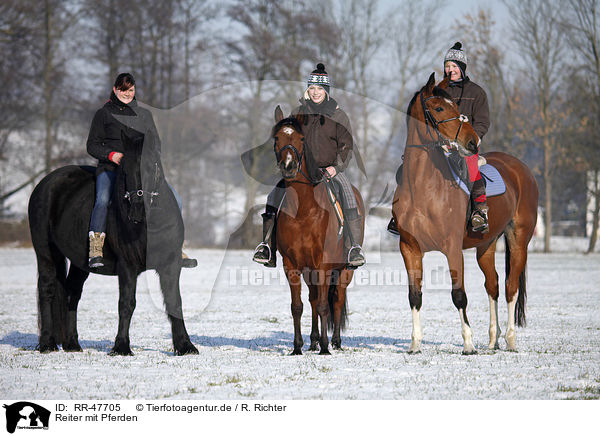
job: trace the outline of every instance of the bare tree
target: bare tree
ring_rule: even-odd
[[[593,252],[598,237],[600,210],[600,187],[598,182],[600,170],[600,160],[597,156],[597,145],[594,140],[600,127],[600,2],[596,0],[569,0],[565,12],[561,25],[568,39],[570,50],[577,55],[571,78],[579,85],[573,106],[577,115],[574,121],[581,129],[584,137],[580,137],[579,146],[575,153],[582,157],[581,162],[588,174],[590,181],[587,187],[590,199],[593,205],[592,214],[592,228],[587,253]],[[587,102],[584,107],[577,103],[583,98]]]
[[[385,180],[386,174],[395,174],[396,169],[400,163],[400,159],[390,159],[390,153],[393,145],[401,143],[398,137],[401,129],[405,124],[406,108],[413,92],[424,82],[431,69],[436,67],[431,63],[440,49],[440,35],[438,31],[443,10],[441,0],[418,1],[402,1],[395,10],[387,11],[386,16],[389,20],[386,27],[393,32],[387,36],[392,46],[385,46],[386,54],[391,60],[392,68],[377,75],[374,82],[385,89],[392,90],[393,100],[388,102],[394,109],[387,136],[375,155],[376,160],[370,172],[371,180],[366,197],[366,204],[372,204],[379,195],[378,192],[382,189],[381,180]]]
[[[333,25],[325,26],[321,17],[303,1],[289,2],[282,2],[274,0],[237,0],[229,8],[227,13],[236,28],[242,29],[240,33],[232,35],[225,43],[231,64],[230,71],[235,77],[248,82],[249,95],[237,99],[232,115],[237,122],[247,127],[247,134],[241,145],[246,147],[261,144],[268,135],[270,124],[265,125],[262,114],[273,112],[273,90],[268,91],[265,87],[264,81],[269,79],[282,80],[282,90],[285,90],[287,81],[299,80],[301,76],[301,66],[303,62],[313,62],[323,41],[332,38],[329,32],[334,32]],[[259,187],[258,182],[250,176],[246,178],[246,194],[244,210],[249,211],[253,207]],[[250,242],[251,228],[244,232]]]
[[[560,113],[557,109],[561,71],[564,64],[564,36],[559,25],[564,8],[564,0],[533,0],[529,2],[507,1],[505,3],[510,13],[512,21],[512,31],[514,40],[518,47],[525,65],[527,75],[535,91],[536,100],[540,124],[538,129],[532,129],[532,133],[539,137],[544,162],[543,169],[543,179],[544,187],[543,194],[545,219],[544,252],[550,252],[550,239],[552,232],[553,180],[556,163],[554,156],[560,144],[556,140],[558,135],[556,130],[560,125]]]

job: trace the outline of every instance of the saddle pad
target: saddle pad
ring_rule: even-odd
[[[486,164],[480,167],[480,171],[486,183],[486,193],[487,197],[497,196],[506,193],[506,187],[505,183],[497,169],[490,164]]]
[[[486,196],[490,197],[504,194],[506,190],[506,186],[498,170],[490,164],[486,164],[478,168],[486,184]],[[455,172],[449,163],[449,167],[456,183],[469,195],[471,195],[466,185]]]

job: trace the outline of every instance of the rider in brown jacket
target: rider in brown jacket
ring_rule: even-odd
[[[355,268],[362,266],[366,261],[359,242],[362,238],[362,223],[358,211],[358,206],[351,185],[343,172],[347,167],[352,156],[353,142],[349,118],[329,94],[330,84],[328,75],[323,64],[319,63],[308,79],[308,86],[297,108],[292,111],[292,115],[302,114],[304,122],[302,128],[306,143],[310,150],[318,167],[322,169],[324,175],[336,181],[341,187],[343,199],[342,203],[351,245],[348,255],[348,265]],[[283,181],[280,181],[267,198],[266,210],[263,216],[263,240],[255,249],[253,260],[268,267],[276,267],[276,225],[275,220],[285,192]]]
[[[467,55],[462,49],[462,44],[458,41],[446,54],[444,60],[444,77],[449,76],[450,80],[449,85],[446,90],[458,107],[460,113],[467,116],[471,125],[481,140],[488,131],[490,124],[488,100],[485,91],[478,85],[470,80],[466,74],[467,62]],[[471,217],[471,227],[473,231],[484,233],[489,232],[488,221],[488,207],[486,201],[486,192],[485,185],[478,168],[479,150],[474,155],[465,157],[467,164],[472,175],[473,185],[471,192],[471,199],[473,206],[473,211]],[[388,225],[388,231],[395,234],[399,234],[393,217]]]
[[[460,113],[467,116],[471,125],[481,140],[488,131],[490,124],[488,100],[485,91],[478,85],[471,81],[466,74],[467,62],[467,54],[463,51],[461,42],[456,42],[454,46],[448,51],[444,59],[444,75],[450,77],[450,83],[446,90],[457,105]],[[474,155],[465,157],[473,182],[471,193],[471,198],[473,206],[473,212],[471,218],[471,225],[474,232],[488,233],[489,229],[488,224],[488,207],[486,201],[486,192],[485,185],[478,168],[479,150]]]

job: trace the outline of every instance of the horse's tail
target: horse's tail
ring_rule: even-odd
[[[337,287],[339,281],[340,271],[335,271],[331,276],[329,287],[328,295],[329,309],[330,315],[328,318],[328,325],[329,331],[333,331],[334,321],[334,303],[338,296]],[[345,330],[347,322],[347,292],[346,294],[342,308],[340,326],[341,331]]]
[[[518,327],[522,327],[526,326],[526,320],[525,309],[527,296],[526,291],[526,268],[524,267],[518,279],[518,292],[515,312],[515,319]],[[505,275],[507,279],[511,269],[510,265],[511,251],[511,246],[515,240],[515,235],[514,224],[511,222],[505,231],[504,235],[505,241]]]

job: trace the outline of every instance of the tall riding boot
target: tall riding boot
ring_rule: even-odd
[[[357,268],[365,264],[366,261],[360,245],[358,241],[362,240],[363,233],[362,226],[362,222],[360,217],[347,221],[347,225],[349,240],[350,238],[351,247],[348,254],[348,266],[352,268]]]
[[[105,232],[95,232],[89,231],[89,255],[88,264],[90,268],[96,268],[104,266],[103,252],[103,248],[105,237]]]
[[[262,213],[263,223],[263,241],[256,247],[252,260],[265,266],[272,268],[276,267],[276,215],[271,213]]]
[[[480,178],[474,182],[471,195],[473,200],[473,212],[471,216],[471,226],[473,232],[480,232],[484,234],[489,232],[488,217],[488,208],[486,200],[486,193],[484,180]]]

